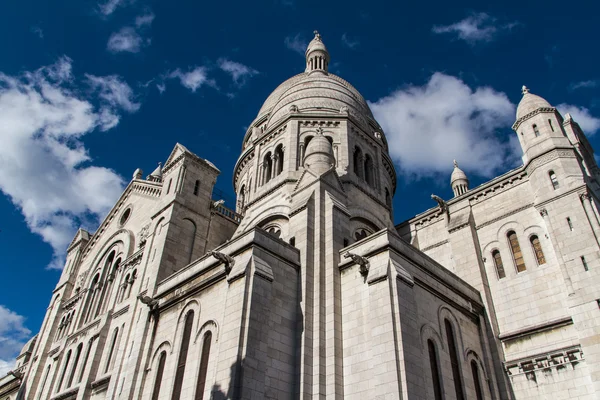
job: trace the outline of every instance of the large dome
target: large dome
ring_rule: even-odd
[[[342,78],[328,72],[329,55],[325,46],[322,42],[320,35],[315,31],[315,37],[307,48],[306,57],[306,68],[305,72],[292,77],[280,84],[268,97],[259,111],[257,119],[261,119],[268,114],[267,126],[271,125],[292,112],[301,112],[348,113],[361,120],[373,119],[372,113],[364,98],[352,85]]]
[[[259,111],[257,119],[270,112],[269,123],[277,121],[289,112],[291,106],[296,106],[299,112],[308,111],[315,111],[339,113],[342,107],[346,107],[349,113],[353,115],[373,117],[372,113],[366,102],[359,92],[349,83],[343,79],[331,73],[323,74],[315,74],[305,72],[288,79],[278,86],[268,97]]]

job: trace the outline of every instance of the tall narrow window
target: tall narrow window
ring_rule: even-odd
[[[171,400],[178,400],[180,399],[183,381],[189,346],[190,339],[193,323],[194,315],[194,311],[190,310],[187,314],[185,320],[180,350],[177,365],[173,392]]]
[[[92,281],[88,291],[88,296],[87,303],[85,308],[84,323],[88,322],[93,314],[93,308],[98,294],[99,286],[99,279],[101,275],[97,274]]]
[[[554,131],[553,125],[551,119],[548,119],[548,123],[552,131],[553,133]]]
[[[551,181],[552,185],[555,191],[559,186],[559,183],[556,174],[553,172],[555,171],[549,171],[549,177]]]
[[[543,251],[541,245],[540,241],[537,235],[534,235],[530,237],[531,244],[535,254],[538,265],[541,265],[546,263]]]
[[[535,124],[532,126],[535,136],[538,137],[540,136],[540,133],[536,124]]]
[[[516,233],[513,231],[509,231],[507,235],[515,264],[518,272],[522,272],[526,270],[526,268],[523,256],[518,240]]]
[[[572,222],[570,218],[571,217],[567,217],[566,219],[570,230],[573,231],[574,229],[573,223]]]
[[[112,338],[107,359],[105,368],[104,373],[107,373],[111,367],[113,355],[114,353],[117,341],[119,328],[115,328]]]
[[[504,269],[502,259],[499,250],[494,250],[492,253],[492,258],[493,256],[494,263],[498,276],[499,280],[505,277],[505,271]]]
[[[201,181],[197,180],[195,182],[193,193],[196,196],[198,196],[200,186],[200,182]]]
[[[390,193],[388,189],[386,187],[385,189],[385,202],[387,206],[391,208],[392,204]]]
[[[77,379],[77,383],[81,382],[83,375],[85,371],[88,360],[91,352],[92,346],[96,338],[92,338],[88,343],[88,348],[87,346],[86,354],[83,360],[82,367],[79,374]]]
[[[277,176],[282,173],[283,169],[284,156],[283,145],[279,145],[276,149],[275,152],[275,164],[276,162],[275,169],[275,176]]]
[[[151,400],[158,400],[159,397],[162,380],[165,365],[166,357],[166,351],[162,351],[160,354],[159,359],[153,390]]]
[[[447,339],[451,362],[452,372],[456,396],[456,400],[465,400],[464,394],[463,392],[459,361],[455,338],[452,326],[448,319],[444,320]]]
[[[200,362],[200,366],[195,396],[195,400],[202,400],[205,388],[208,366],[211,344],[212,334],[209,330],[204,336],[202,348],[202,352]]]
[[[60,392],[67,369],[69,365],[70,360],[72,351],[70,349],[67,353],[65,360],[64,366],[59,379],[58,384],[56,388],[56,392]]]
[[[76,351],[73,365],[67,384],[67,388],[71,387],[71,386],[73,382],[81,353],[83,345],[83,343],[80,343],[77,348]]]
[[[263,184],[264,184],[268,183],[271,179],[272,171],[272,156],[270,152],[265,155],[265,156],[263,160]]]
[[[172,178],[170,178],[168,183],[167,190],[166,194],[169,194],[171,187],[172,182]]]
[[[373,161],[370,155],[366,154],[368,155],[365,155],[364,168],[364,172],[365,180],[371,187],[375,187],[374,166]]]
[[[49,373],[51,368],[51,364],[49,364],[46,369],[43,380],[39,390],[37,398],[38,400],[41,399],[42,394],[43,394]]]
[[[477,364],[473,359],[471,362],[471,367],[474,384],[476,395],[476,400],[484,400],[482,388],[479,375],[479,370]]]
[[[354,151],[353,160],[353,164],[354,172],[357,176],[361,178],[363,177],[362,168],[362,152],[358,146],[356,146]]]
[[[589,270],[586,260],[584,256],[579,257],[581,258],[582,264],[584,268],[585,271],[588,271]]]
[[[246,200],[246,187],[245,185],[241,185],[243,186],[241,187],[238,199],[238,208],[240,213],[243,213],[244,211],[245,204]]]
[[[442,400],[442,390],[439,370],[438,367],[438,359],[436,350],[435,345],[431,339],[427,340],[428,348],[430,367],[432,377],[434,394],[434,400]]]

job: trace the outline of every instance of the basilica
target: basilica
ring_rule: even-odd
[[[265,101],[243,138],[233,180],[237,201],[234,211],[212,196],[219,168],[177,143],[167,159],[145,178],[140,168],[95,233],[79,230],[69,246],[63,273],[53,292],[40,332],[23,348],[14,370],[0,380],[0,398],[13,400],[120,399],[134,400],[269,399],[430,399],[434,400],[533,399],[595,399],[600,397],[600,171],[588,141],[576,121],[524,87],[513,128],[523,150],[523,165],[474,188],[456,162],[450,181],[455,197],[446,200],[432,194],[431,208],[395,226],[391,201],[396,192],[396,174],[384,132],[363,97],[350,83],[328,71],[331,56],[318,33],[306,49],[306,70],[280,84]]]

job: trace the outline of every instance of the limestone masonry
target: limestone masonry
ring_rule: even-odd
[[[392,198],[396,189],[396,176],[384,133],[360,93],[350,83],[328,72],[329,54],[318,33],[306,49],[306,71],[287,80],[272,92],[247,130],[233,175],[238,204],[233,212],[211,196],[219,170],[178,143],[165,162],[144,179],[139,169],[96,233],[79,230],[68,249],[65,267],[54,291],[40,332],[24,347],[14,371],[0,379],[0,399],[148,399],[153,400],[218,399],[593,399],[600,398],[600,228],[598,206],[600,172],[590,144],[576,122],[524,87],[513,128],[523,149],[523,165],[473,189],[457,162],[450,181],[455,197],[448,201],[432,195],[438,205],[395,227],[393,223]]]

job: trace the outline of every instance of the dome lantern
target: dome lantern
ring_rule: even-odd
[[[320,34],[315,30],[314,32],[315,36],[308,46],[305,54],[306,56],[306,73],[323,73],[327,74],[328,70],[328,64],[330,59],[328,51],[323,42]]]
[[[465,173],[459,168],[456,160],[454,160],[454,169],[451,175],[451,186],[454,193],[455,197],[457,197],[465,193],[469,190],[469,182],[467,177]]]

